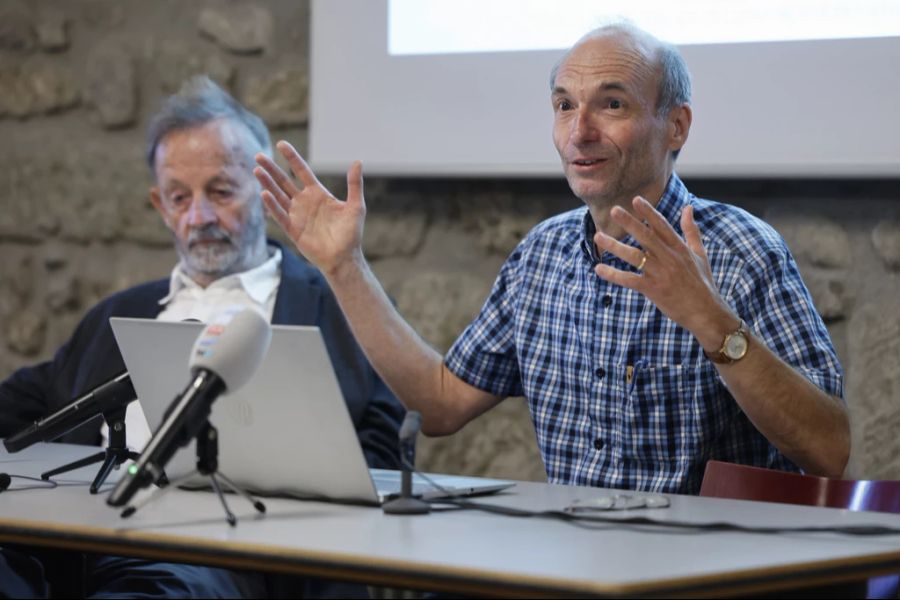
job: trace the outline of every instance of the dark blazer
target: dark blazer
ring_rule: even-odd
[[[399,468],[397,433],[405,410],[375,373],[356,342],[333,294],[321,274],[314,268],[282,247],[281,282],[277,293],[272,324],[314,325],[320,328],[338,380],[369,465],[384,468]],[[169,279],[142,284],[115,294],[95,305],[80,322],[72,336],[57,352],[52,360],[18,370],[0,385],[0,437],[6,437],[60,408],[75,398],[125,369],[109,323],[109,317],[156,318],[163,308],[158,302],[169,292]],[[99,445],[101,418],[97,418],[60,437],[61,442]]]

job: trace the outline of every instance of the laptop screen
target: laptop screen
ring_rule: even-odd
[[[232,394],[224,394],[213,403],[210,421],[218,430],[220,471],[244,488],[257,493],[321,498],[377,504],[378,499],[350,416],[342,395],[320,331],[317,327],[276,325],[272,329],[272,342],[260,368],[246,386]],[[113,317],[109,320],[151,432],[158,428],[169,405],[189,382],[188,358],[195,340],[203,329],[203,324]],[[195,445],[190,444],[177,452],[166,468],[168,479],[174,480],[194,470],[196,461]],[[204,485],[206,480],[198,475],[187,484]]]

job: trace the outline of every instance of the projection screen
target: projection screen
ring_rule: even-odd
[[[549,71],[567,47],[592,26],[622,17],[603,13],[609,2],[464,0],[314,0],[312,6],[309,158],[319,174],[343,174],[352,160],[363,159],[366,174],[401,176],[557,176],[562,172],[551,139],[552,113],[549,98]],[[764,0],[723,2],[691,0],[658,4],[678,11],[651,26],[643,21],[656,11],[653,1],[631,0],[645,11],[623,16],[679,46],[692,72],[694,121],[688,142],[676,167],[682,175],[714,177],[897,177],[900,173],[900,5],[896,0]],[[784,6],[794,9],[750,28],[754,18]],[[844,39],[803,39],[803,35],[827,37]]]

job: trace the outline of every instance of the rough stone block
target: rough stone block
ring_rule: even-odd
[[[16,160],[10,157],[4,157],[0,162],[0,188],[3,192],[4,210],[0,210],[0,240],[33,243],[41,241],[48,232],[54,231],[52,216],[48,215],[38,201],[42,198],[40,188],[43,182],[38,166],[27,160]]]
[[[900,452],[900,444],[897,440],[897,433],[900,429],[900,411],[896,410],[890,411],[880,411],[865,418],[862,429],[862,440],[855,440],[860,443],[864,462],[862,466],[863,474],[861,478],[879,480],[900,480],[900,461],[897,457]],[[894,393],[894,400],[900,392],[900,386],[894,385],[891,389]]]
[[[23,118],[31,114],[34,101],[33,92],[21,76],[21,72],[19,64],[0,63],[0,117],[8,116]]]
[[[199,14],[198,27],[200,32],[216,41],[220,46],[229,51],[242,54],[261,52],[266,49],[272,35],[274,23],[271,13],[263,5],[243,3],[241,4],[219,5],[214,8],[206,8]]]
[[[900,271],[900,218],[884,219],[878,223],[873,230],[872,235],[872,241],[877,253],[887,268],[893,271]]]
[[[58,313],[62,311],[71,311],[80,308],[80,282],[76,273],[70,271],[63,273],[58,273],[48,278],[46,285],[46,291],[45,302],[47,307],[54,313]]]
[[[152,60],[157,73],[162,91],[166,94],[171,94],[176,92],[186,80],[195,75],[207,75],[225,89],[230,90],[234,79],[235,71],[234,67],[223,59],[218,53],[196,43],[187,42],[177,39],[172,39],[155,43],[158,47]]]
[[[18,2],[4,2],[0,7],[0,50],[15,52],[29,52],[35,48],[37,39],[33,18],[24,6]]]
[[[27,304],[33,293],[34,286],[33,259],[29,248],[23,248],[16,245],[3,244],[0,248],[0,254],[5,258],[0,263],[0,320],[7,321]]]
[[[546,473],[538,447],[531,417],[526,401],[521,398],[509,398],[465,426],[461,431],[449,436],[434,438],[421,436],[417,442],[417,463],[420,469],[427,471],[497,478],[509,478],[526,481],[546,481]]]
[[[423,338],[441,351],[447,350],[463,330],[478,313],[489,291],[490,284],[468,273],[462,272],[426,272],[413,275],[402,283],[396,290],[392,290],[399,310]]]
[[[837,276],[832,272],[811,271],[809,268],[804,275],[804,280],[813,298],[815,307],[825,322],[830,322],[845,318],[848,311],[847,307],[848,301],[845,280],[843,276]]]
[[[420,246],[428,228],[427,212],[423,209],[421,201],[411,197],[390,199],[383,202],[378,198],[376,192],[376,197],[367,200],[369,208],[364,230],[363,249],[366,256],[372,259],[413,255]]]
[[[270,127],[282,127],[302,125],[308,121],[308,81],[304,70],[296,68],[285,68],[267,76],[252,78],[248,83],[244,101],[247,107],[261,116]]]
[[[898,401],[900,397],[900,314],[895,293],[887,292],[868,299],[865,305],[856,309],[849,324],[850,336],[850,353],[853,359],[848,370],[846,395],[852,420],[859,424],[853,431],[860,437],[852,442],[857,477],[876,479],[900,479],[900,413]]]
[[[50,241],[44,248],[43,264],[45,269],[49,272],[59,271],[69,265],[72,259],[72,256],[68,246],[57,241]]]
[[[32,112],[41,113],[53,113],[76,105],[80,99],[80,93],[74,76],[67,68],[47,62],[37,61],[25,67],[22,74],[27,85],[33,92],[34,103]]]
[[[85,156],[78,159],[62,159],[49,163],[45,172],[47,192],[44,199],[45,207],[59,225],[60,237],[64,240],[84,244],[97,240],[110,240],[119,235],[122,221],[117,200],[106,193],[111,184],[111,178],[104,176],[102,166],[91,162],[91,159],[103,160],[99,157]]]
[[[57,112],[79,104],[80,95],[75,77],[68,68],[42,59],[29,59],[18,64],[0,63],[0,116],[7,115],[19,118],[29,117],[37,114]]]
[[[119,195],[119,210],[123,220],[121,230],[123,239],[134,242],[140,245],[155,247],[170,247],[172,243],[172,234],[163,222],[159,214],[152,205],[147,197],[142,197],[138,194],[131,193]]]
[[[120,28],[126,22],[126,11],[131,11],[134,5],[129,6],[129,4],[124,2],[112,2],[101,0],[102,1],[83,2],[79,2],[79,18],[83,20],[85,24],[92,28],[103,31],[112,31]],[[165,7],[165,4],[159,2],[158,6]]]
[[[464,213],[468,228],[472,228],[477,236],[479,246],[489,253],[504,257],[508,256],[534,226],[549,215],[547,204],[543,199],[517,198],[510,192],[496,192],[485,198],[477,211]]]
[[[43,50],[54,52],[64,50],[69,46],[68,27],[68,19],[64,13],[50,9],[42,10],[37,23],[36,30],[39,45]]]
[[[7,347],[14,352],[26,356],[33,356],[43,348],[46,329],[46,317],[43,311],[39,313],[26,308],[7,323],[6,332]]]
[[[139,158],[139,148],[134,149],[133,155],[124,153],[116,157],[114,149],[99,147],[83,147],[81,155],[69,154],[57,157],[45,156],[39,159],[29,156],[0,160],[0,189],[7,193],[9,209],[0,212],[0,240],[14,240],[28,242],[40,241],[49,234],[58,235],[61,240],[84,245],[96,241],[111,241],[124,237],[142,244],[170,245],[171,239],[148,198],[149,177]]]
[[[852,260],[849,237],[844,227],[825,217],[791,212],[787,209],[780,208],[766,212],[766,219],[784,238],[798,262],[825,268],[840,269],[848,267]]]
[[[101,124],[107,128],[121,128],[133,125],[137,117],[138,101],[138,78],[135,61],[128,45],[118,39],[108,39],[100,42],[91,49],[88,56],[85,76],[87,95],[97,110]]]

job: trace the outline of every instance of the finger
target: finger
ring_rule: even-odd
[[[264,190],[261,195],[264,204],[269,214],[280,228],[289,234],[290,228],[290,219],[288,211],[283,208],[275,199],[270,191]]]
[[[347,187],[348,191],[347,204],[357,208],[365,208],[363,191],[364,187],[362,171],[362,165],[360,161],[355,161],[350,167],[347,173]]]
[[[646,224],[638,219],[633,214],[619,206],[615,206],[611,211],[611,216],[614,222],[620,226],[638,242],[642,248],[649,252],[659,254],[659,246],[660,242],[655,232]]]
[[[632,203],[636,214],[646,221],[655,232],[659,238],[669,245],[678,245],[683,241],[670,224],[654,206],[641,196],[638,196],[634,198]]]
[[[269,157],[262,153],[258,153],[255,158],[259,168],[264,170],[268,175],[273,184],[289,196],[292,197],[300,191],[291,178]]]
[[[601,232],[597,232],[594,237],[594,241],[598,249],[606,251],[614,255],[637,268],[643,260],[644,256],[643,250],[622,243],[608,235]]]
[[[594,267],[596,275],[605,280],[611,283],[635,290],[639,292],[644,280],[640,275],[626,272],[604,264],[599,264]]]
[[[690,249],[696,254],[706,260],[708,260],[702,241],[699,229],[694,219],[693,212],[693,206],[688,205],[683,209],[681,217],[681,226],[685,236],[685,241]]]
[[[290,211],[291,202],[291,198],[272,178],[268,171],[261,167],[257,167],[252,172],[265,191],[268,191],[274,202],[278,204],[280,208],[286,212]]]
[[[282,140],[276,144],[277,149],[288,162],[294,175],[302,182],[304,186],[322,186],[306,162],[295,148],[288,141]]]

